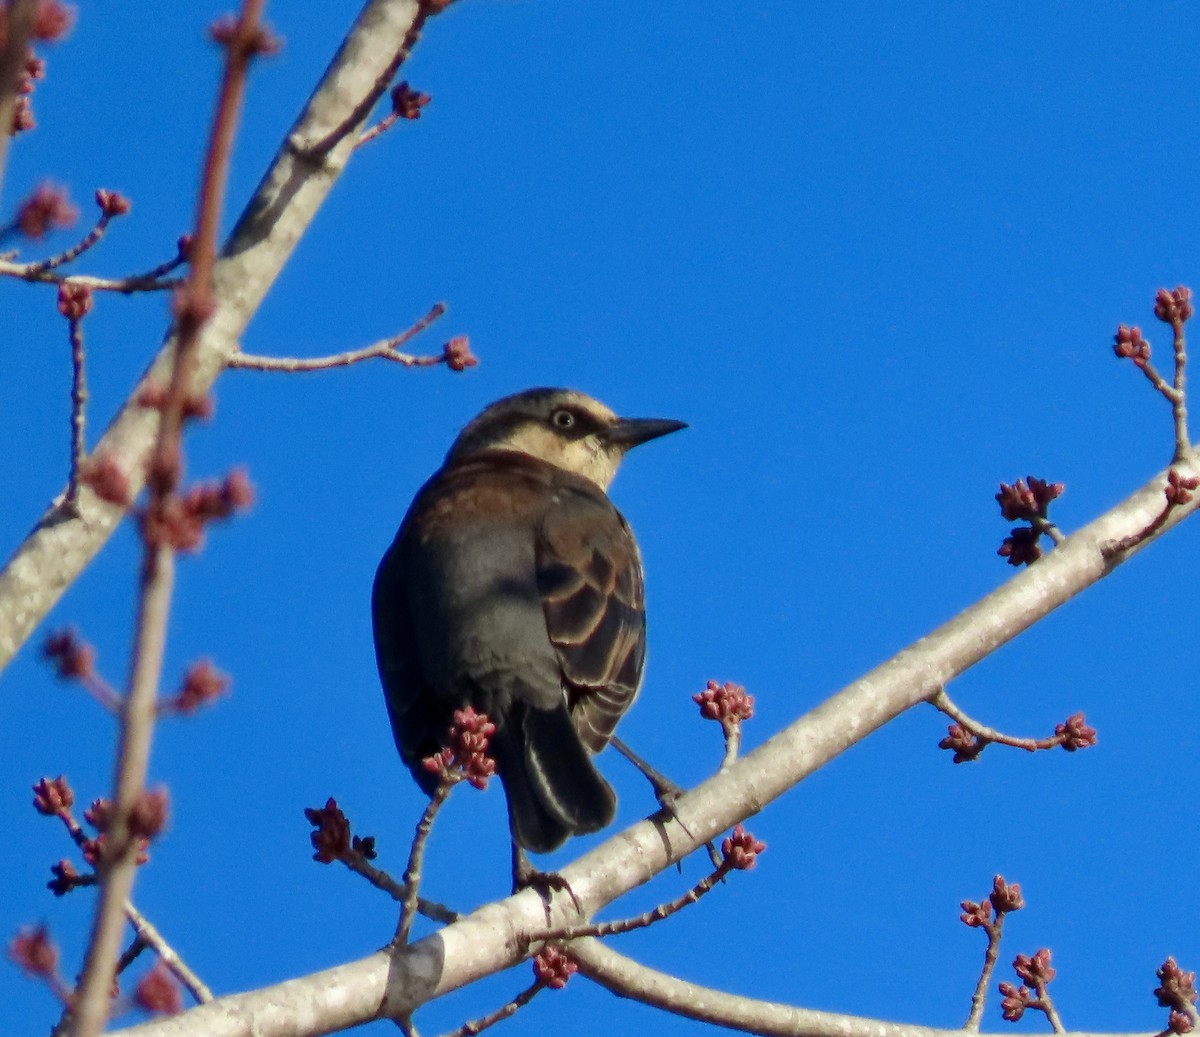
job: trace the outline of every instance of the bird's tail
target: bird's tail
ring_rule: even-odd
[[[612,789],[596,769],[576,732],[566,706],[550,710],[528,707],[514,718],[516,730],[498,734],[495,746],[500,773],[506,789],[513,833],[519,845],[540,854],[556,848],[572,835],[598,831],[613,822],[616,800]]]

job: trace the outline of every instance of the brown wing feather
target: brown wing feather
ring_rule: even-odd
[[[607,744],[621,716],[632,704],[640,684],[645,654],[645,624],[642,568],[637,546],[625,521],[608,500],[597,491],[575,491],[560,491],[544,518],[537,545],[537,575],[549,637],[559,655],[570,710],[577,732],[589,751],[596,753]]]

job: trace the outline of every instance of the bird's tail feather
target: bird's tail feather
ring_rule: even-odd
[[[598,831],[611,823],[615,814],[616,799],[612,789],[596,769],[576,733],[570,716],[565,707],[548,710],[527,707],[519,718],[521,733],[506,747],[497,746],[501,773],[506,788],[514,834],[521,845],[534,852],[546,852],[557,847],[570,835]]]

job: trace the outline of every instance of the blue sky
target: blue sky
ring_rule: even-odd
[[[751,746],[1011,576],[994,551],[1006,533],[993,498],[998,483],[1033,474],[1067,484],[1052,513],[1069,533],[1132,491],[1170,460],[1168,408],[1108,347],[1117,322],[1141,324],[1161,356],[1170,338],[1150,313],[1155,288],[1195,281],[1196,21],[1184,3],[987,5],[761,2],[554,4],[538,0],[465,0],[432,22],[404,76],[434,97],[425,114],[361,151],[246,334],[247,351],[286,355],[341,351],[395,333],[442,299],[451,311],[418,346],[467,333],[482,365],[462,375],[372,365],[302,377],[230,372],[217,383],[217,419],[189,436],[189,469],[200,476],[248,465],[261,500],[180,569],[166,672],[206,654],[234,676],[233,695],[203,716],[161,725],[151,775],[173,792],[172,828],[140,876],[135,899],[218,992],[246,989],[360,956],[384,943],[395,925],[391,904],[345,871],[311,863],[302,809],[334,795],[398,874],[423,800],[394,755],[375,672],[367,609],[372,572],[412,497],[462,424],[493,398],[533,384],[571,384],[632,415],[683,418],[691,429],[635,452],[612,490],[644,548],[651,652],[643,694],[620,733],[684,785],[703,779],[720,761],[720,737],[689,701],[709,678],[738,680],[757,698]],[[958,704],[991,725],[1038,736],[1077,709],[1100,731],[1094,751],[1029,755],[990,749],[976,765],[954,767],[936,745],[946,726],[931,708],[911,712],[849,752],[750,823],[770,847],[759,865],[678,918],[615,945],[648,964],[727,989],[813,1007],[950,1027],[965,1019],[984,940],[957,922],[959,900],[984,896],[996,871],[1022,884],[1030,907],[1014,918],[1001,958],[1053,948],[1058,1006],[1070,1029],[1157,1030],[1154,971],[1168,953],[1197,967],[1193,649],[1200,540],[1190,523],[953,685]],[[83,13],[35,96],[39,129],[16,142],[4,183],[6,210],[46,175],[68,185],[87,214],[95,187],[119,188],[135,203],[81,270],[128,274],[166,259],[188,224],[218,65],[202,31],[220,7],[164,5]],[[33,780],[65,771],[84,800],[108,791],[114,724],[79,693],[56,684],[30,645],[0,681],[0,813],[11,841],[0,867],[0,935],[45,919],[76,968],[91,904],[87,891],[54,902],[42,887],[67,840],[27,805]],[[0,546],[14,547],[64,482],[69,350],[51,290],[3,284],[0,362]],[[287,47],[253,74],[229,192],[229,226],[355,13],[355,4],[276,5],[269,15]],[[504,893],[508,880],[502,794],[454,796],[430,849],[428,893],[465,908]],[[103,297],[87,321],[93,436],[123,400],[163,334],[165,300]],[[132,531],[122,528],[43,628],[76,623],[96,645],[109,678],[125,680],[137,550]],[[516,1032],[569,1023],[585,1034],[699,1030],[576,981],[506,1025]],[[433,1034],[493,1008],[529,981],[523,968],[424,1011],[417,1025]],[[47,992],[0,967],[0,989],[13,1033],[43,1033],[57,1012]],[[650,795],[613,753],[603,757],[626,825],[652,810]],[[698,861],[628,898],[630,914],[672,895],[701,873]],[[994,994],[984,1026],[1002,1027]]]

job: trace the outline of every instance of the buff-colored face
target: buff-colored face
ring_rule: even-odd
[[[521,452],[586,478],[605,489],[610,484],[625,453],[638,440],[619,437],[623,422],[612,410],[583,393],[560,389],[535,389],[504,398],[488,407],[463,430],[448,453],[448,463],[485,450],[500,449]]]

